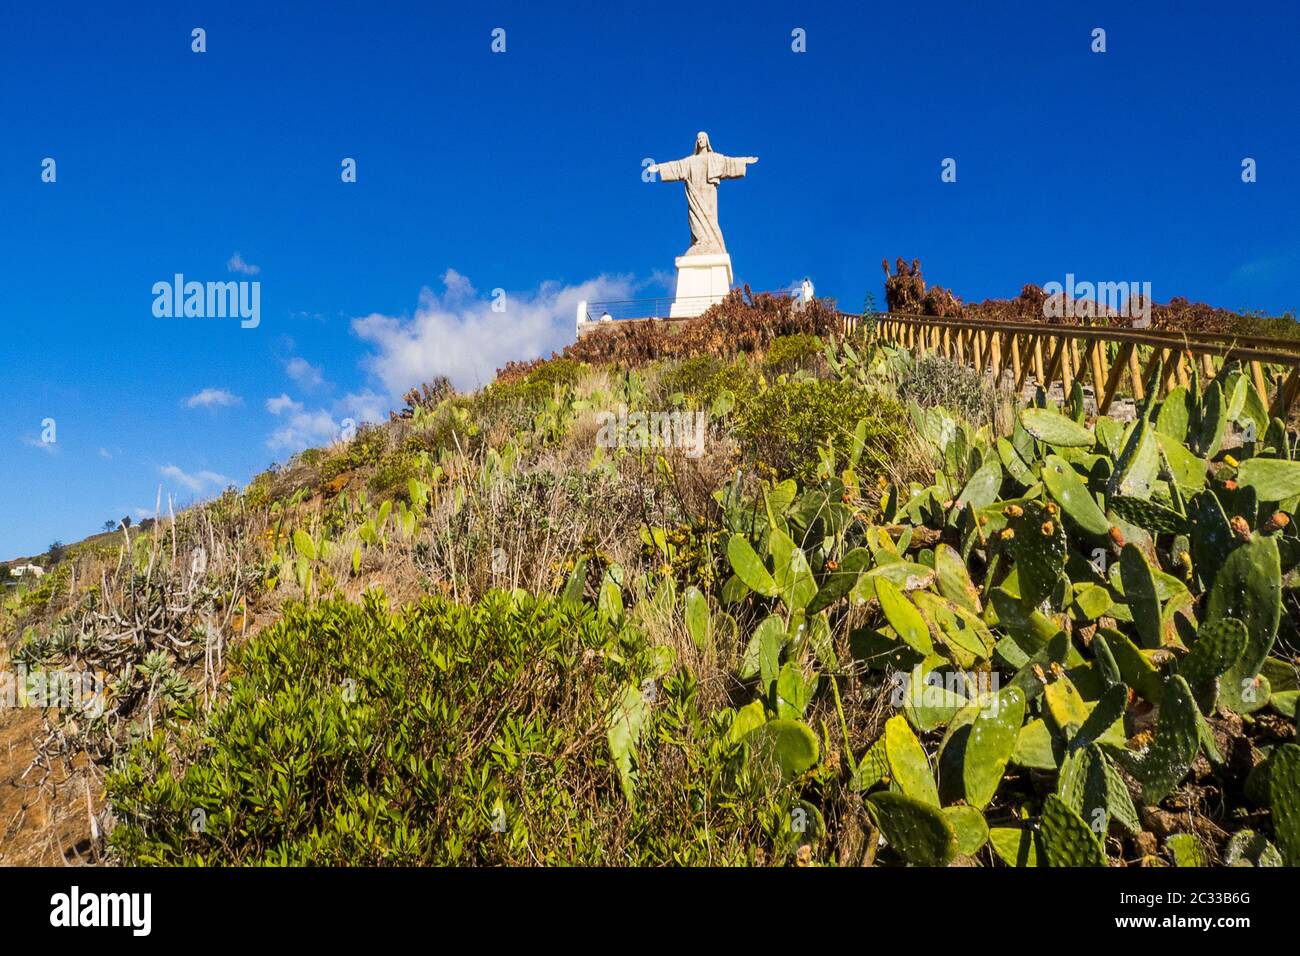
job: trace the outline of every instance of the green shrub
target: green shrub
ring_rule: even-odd
[[[726,366],[722,360],[712,354],[703,354],[683,361],[668,363],[660,378],[660,385],[663,395],[667,397],[680,392],[688,398],[698,397]]]
[[[823,342],[817,336],[807,333],[777,337],[769,347],[763,361],[764,368],[774,373],[787,373],[816,364],[817,360],[821,358],[823,350]]]
[[[409,480],[420,473],[419,465],[414,456],[405,451],[399,451],[385,456],[377,466],[368,481],[369,487],[381,497],[394,496],[406,498]]]
[[[996,392],[990,379],[964,364],[934,353],[927,353],[912,361],[899,377],[897,392],[902,401],[914,400],[922,407],[942,406],[958,413],[976,427],[993,421],[996,405]]]
[[[780,475],[794,477],[806,484],[815,481],[819,461],[818,448],[831,442],[839,461],[846,461],[851,452],[855,428],[860,419],[868,420],[865,460],[883,461],[895,456],[901,444],[904,410],[895,403],[859,390],[844,382],[807,379],[780,382],[752,396],[739,406],[737,429],[740,437],[759,461]]]
[[[296,606],[238,653],[230,697],[200,726],[191,725],[170,748],[163,733],[136,744],[106,782],[118,823],[109,842],[127,864],[469,864],[742,862],[755,841],[789,823],[763,801],[710,801],[721,774],[729,714],[708,721],[697,713],[695,682],[685,673],[665,678],[653,711],[664,741],[642,746],[637,802],[630,807],[617,782],[605,737],[612,702],[640,683],[656,655],[638,633],[601,622],[591,607],[494,591],[471,607],[432,597],[391,614],[373,592],[360,604],[337,600],[312,609]]]

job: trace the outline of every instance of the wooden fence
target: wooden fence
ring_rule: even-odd
[[[1019,392],[1030,381],[1047,389],[1058,383],[1067,395],[1075,381],[1091,386],[1099,413],[1104,415],[1127,384],[1127,394],[1140,401],[1145,397],[1146,385],[1161,358],[1164,363],[1159,389],[1162,397],[1174,386],[1188,384],[1192,369],[1198,369],[1203,387],[1234,364],[1248,374],[1275,416],[1285,420],[1300,390],[1300,341],[1140,329],[969,320],[892,314],[875,315],[875,332],[883,341],[921,353],[934,352],[992,375],[1000,382],[1010,373]],[[846,334],[855,330],[861,322],[861,315],[842,314]]]

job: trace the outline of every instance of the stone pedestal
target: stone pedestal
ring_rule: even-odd
[[[677,277],[674,301],[670,309],[670,318],[694,317],[703,313],[708,307],[721,301],[731,288],[733,277],[730,255],[724,253],[676,257],[675,261]]]

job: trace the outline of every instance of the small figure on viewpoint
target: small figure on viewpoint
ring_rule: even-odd
[[[683,254],[687,256],[718,254],[725,254],[726,250],[718,220],[717,203],[717,185],[720,180],[745,177],[747,165],[758,162],[758,157],[729,157],[713,151],[707,133],[702,131],[697,134],[694,154],[683,159],[649,166],[649,171],[657,173],[663,182],[685,181],[692,246]]]

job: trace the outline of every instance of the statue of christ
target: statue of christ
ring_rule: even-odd
[[[694,154],[679,160],[651,165],[649,171],[657,174],[663,182],[684,181],[688,205],[688,216],[692,243],[684,256],[716,254],[725,254],[726,250],[718,220],[717,203],[717,185],[720,180],[745,177],[747,165],[758,162],[757,157],[729,157],[713,151],[707,133],[700,131],[697,136]]]

